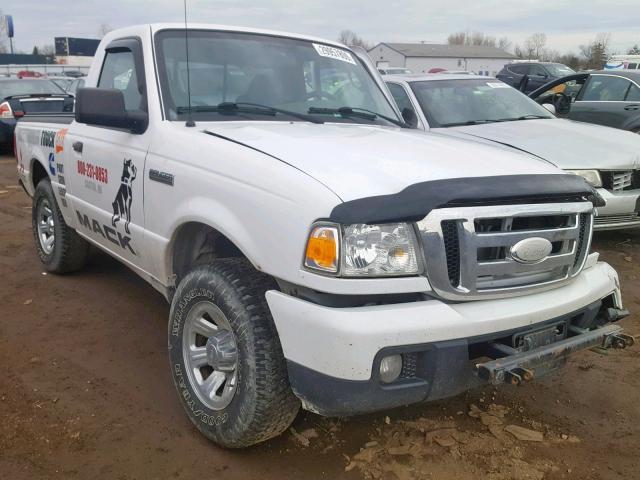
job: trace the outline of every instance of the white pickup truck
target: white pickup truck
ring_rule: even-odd
[[[83,89],[77,91],[75,116],[25,116],[16,127],[16,146],[19,180],[33,199],[33,230],[38,254],[48,272],[65,273],[82,269],[91,244],[111,254],[143,277],[171,302],[168,335],[170,366],[177,391],[188,416],[204,435],[227,447],[244,447],[278,435],[290,425],[300,407],[324,415],[349,415],[450,396],[486,382],[519,384],[559,367],[572,352],[591,347],[625,347],[634,341],[614,322],[625,315],[616,272],[590,251],[595,191],[581,177],[569,175],[524,153],[407,128],[380,76],[366,56],[337,43],[305,36],[242,28],[207,25],[182,26],[165,24],[133,27],[110,32],[101,43]]]

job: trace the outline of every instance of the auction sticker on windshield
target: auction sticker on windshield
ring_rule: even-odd
[[[317,44],[313,43],[314,47],[320,56],[335,59],[353,64],[355,65],[356,63],[350,53],[343,50],[325,45]]]
[[[501,82],[487,82],[487,85],[492,88],[511,88],[509,85]]]

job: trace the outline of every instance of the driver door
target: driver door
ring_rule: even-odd
[[[72,164],[67,173],[69,191],[68,195],[74,210],[73,216],[78,231],[116,256],[135,266],[145,269],[146,264],[143,247],[144,225],[143,179],[145,168],[145,161],[150,142],[150,128],[140,135],[118,128],[84,124],[75,122],[68,135],[69,160]],[[115,40],[106,48],[97,87],[122,90],[127,111],[147,111],[146,89],[142,59],[142,48],[139,39]]]

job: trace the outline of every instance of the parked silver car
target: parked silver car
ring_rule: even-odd
[[[412,109],[416,114],[417,127],[423,130],[496,144],[528,153],[584,178],[598,190],[607,205],[598,208],[595,226],[598,230],[640,227],[640,136],[617,129],[556,118],[551,112],[512,87],[492,77],[437,74],[438,75],[388,76],[383,77],[400,109]]]

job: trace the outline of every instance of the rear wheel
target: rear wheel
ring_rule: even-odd
[[[257,272],[245,259],[218,259],[213,264],[196,267],[182,279],[173,298],[168,329],[171,371],[182,404],[189,418],[204,435],[222,446],[235,448],[253,445],[278,435],[288,428],[298,412],[299,402],[291,391],[284,358],[276,330],[265,299],[265,292],[277,286],[269,276]]]
[[[54,273],[67,273],[79,270],[85,265],[89,250],[89,243],[80,237],[75,231],[67,225],[56,201],[51,184],[47,178],[39,182],[34,193],[32,212],[32,226],[37,252],[47,271]]]

